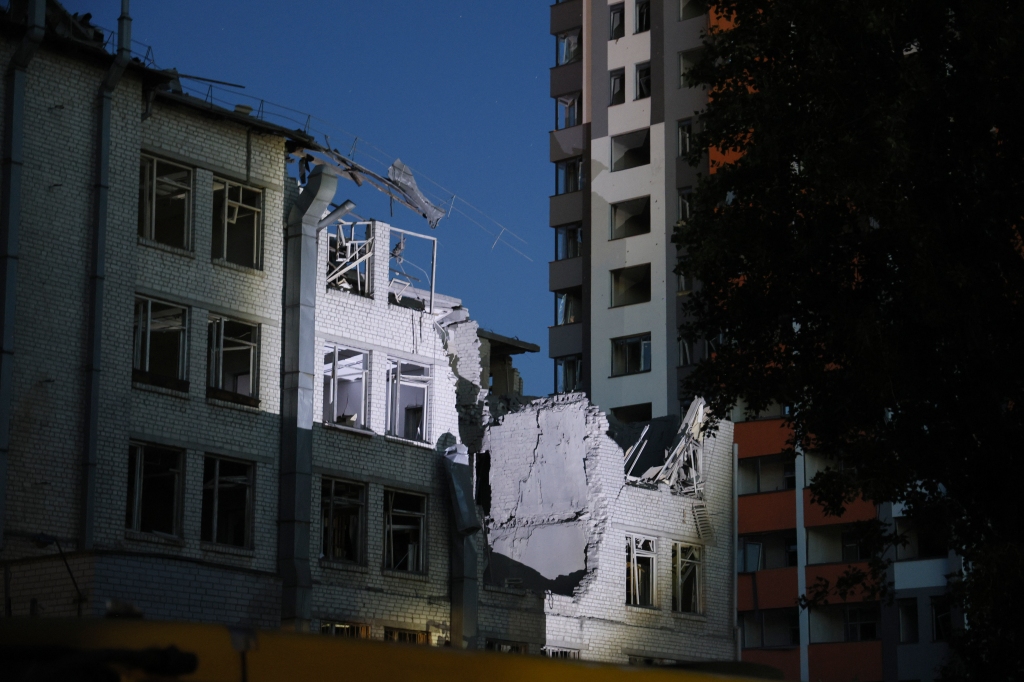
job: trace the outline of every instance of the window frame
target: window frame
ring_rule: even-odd
[[[327,341],[324,345],[324,361],[323,376],[324,394],[322,399],[324,423],[333,426],[340,426],[362,430],[370,430],[369,421],[369,404],[370,352],[342,344]],[[357,421],[354,425],[343,424],[338,421],[338,399],[337,401],[339,351],[353,352],[362,357],[363,362],[359,411],[361,422]],[[329,351],[333,354],[331,374],[327,374],[326,356]],[[328,381],[332,395],[329,403],[327,388]],[[328,404],[331,410],[331,420],[327,419]]]
[[[583,56],[582,35],[582,28],[577,27],[556,34],[556,67],[563,66],[581,61]],[[571,53],[567,51],[572,43],[571,37],[575,37],[575,48]]]
[[[623,68],[614,69],[609,71],[609,107],[624,104],[626,100],[625,83],[625,69]],[[617,81],[620,85],[617,93],[614,87]]]
[[[634,101],[637,101],[651,98],[653,84],[651,66],[651,61],[636,64],[635,69],[635,82]],[[646,88],[640,87],[646,80]],[[642,71],[646,71],[646,76],[642,76]]]
[[[205,453],[204,458],[203,480],[201,489],[200,536],[201,543],[238,548],[245,550],[252,550],[254,545],[254,507],[256,463],[251,461],[223,456],[217,454]],[[220,465],[223,461],[248,467],[246,486],[245,532],[244,543],[240,545],[222,541],[218,539],[218,516],[220,512]],[[205,479],[206,464],[209,459],[215,461],[212,509],[210,521],[209,535],[207,538],[207,530],[204,526],[202,509],[205,505],[207,490],[207,483]]]
[[[704,584],[704,547],[696,544],[681,542],[672,542],[672,611],[678,613],[690,613],[696,615],[705,615]],[[683,585],[685,578],[679,568],[680,564],[692,565],[694,569],[693,599],[696,603],[693,608],[685,609],[682,604],[683,596]],[[684,549],[694,550],[691,555],[697,558],[684,557],[682,553]]]
[[[583,253],[583,228],[581,222],[555,226],[555,261],[569,260],[581,257]],[[569,245],[575,245],[573,249]],[[575,238],[571,237],[575,234]]]
[[[345,639],[371,639],[371,626],[364,623],[357,623],[346,621],[330,619],[320,619],[320,635],[337,637]],[[339,627],[350,631],[355,634],[343,634],[338,631]]]
[[[556,394],[560,394],[578,392],[582,390],[582,368],[583,358],[582,354],[575,354],[554,358],[555,376],[554,386]],[[566,375],[565,370],[571,360],[575,366],[575,378],[571,389],[567,390],[568,384],[565,380]]]
[[[365,483],[327,476],[321,476],[321,483],[321,560],[328,562],[360,566],[366,565],[366,544],[368,487]],[[358,489],[359,495],[355,502],[358,511],[357,524],[358,536],[356,542],[356,554],[355,558],[336,557],[335,536],[334,530],[335,502],[339,499],[352,500],[352,498],[341,498],[335,490],[339,484],[343,486],[351,486]],[[331,489],[329,502],[324,501],[324,487],[329,484]]]
[[[259,403],[261,348],[262,325],[220,314],[211,313],[208,317],[207,380],[207,397],[257,407]],[[224,325],[229,322],[246,325],[253,328],[253,341],[233,340],[251,348],[250,365],[250,396],[223,388],[224,380],[223,370],[224,360]]]
[[[692,216],[693,211],[691,198],[693,194],[693,188],[689,186],[677,189],[677,222],[688,221]]]
[[[650,194],[614,202],[609,202],[609,241],[629,238],[651,233],[651,217],[652,203]],[[641,216],[646,212],[647,219],[645,230],[626,233],[625,226],[628,221],[623,221],[622,226],[617,227],[618,218],[617,214],[619,210],[624,210],[627,205],[639,202],[646,207],[642,212],[629,214],[634,218]]]
[[[400,358],[389,356],[387,360],[388,366],[386,377],[385,403],[386,407],[386,434],[392,437],[417,442],[429,443],[431,436],[431,424],[432,400],[431,389],[433,385],[433,366]],[[398,411],[401,400],[401,389],[403,385],[423,388],[424,394],[422,421],[422,438],[418,439],[400,435],[397,428],[398,420]],[[424,369],[424,373],[420,375],[407,375],[402,372],[402,365],[410,365]],[[404,434],[404,421],[402,430]]]
[[[216,195],[218,191],[224,192],[224,197],[221,216],[212,215],[211,243],[211,261],[219,263],[229,263],[236,266],[259,271],[263,270],[263,247],[265,227],[264,223],[265,203],[265,190],[261,188],[215,175],[213,179],[213,191],[214,199],[210,210],[214,210],[217,202]],[[253,242],[253,257],[252,264],[238,263],[228,258],[228,226],[232,221],[228,218],[233,207],[236,219],[240,208],[254,211],[256,215]],[[217,246],[215,242],[218,218],[223,220],[221,255],[217,257]],[[246,191],[259,193],[259,207],[244,203],[243,199]],[[239,188],[239,200],[235,201],[230,198],[232,186]],[[224,183],[224,189],[220,190],[216,188],[217,183]]]
[[[129,461],[127,497],[125,520],[125,529],[129,531],[182,538],[184,483],[186,452],[180,449],[134,440],[129,441]],[[148,448],[157,449],[175,453],[177,457],[176,469],[172,470],[174,478],[173,507],[171,514],[172,523],[171,532],[159,530],[142,530],[143,498],[145,494],[145,455]]]
[[[422,493],[392,488],[385,488],[383,497],[384,509],[382,567],[384,571],[422,575],[426,575],[428,571],[428,531],[427,527],[429,503],[429,495]],[[420,518],[419,529],[419,549],[415,568],[404,569],[395,567],[393,544],[394,522],[394,495],[405,495],[417,497],[422,500],[422,512],[402,510],[402,515]],[[391,547],[389,554],[389,533],[393,534],[390,543]],[[391,505],[389,511],[389,500]]]
[[[584,165],[582,157],[572,157],[570,158],[561,160],[555,163],[556,174],[555,183],[555,196],[559,196],[584,190],[585,184],[585,179],[583,173],[583,169]]]
[[[622,308],[636,305],[640,305],[651,302],[653,285],[652,263],[642,263],[636,265],[613,269],[609,271],[610,275],[610,304],[609,308]],[[617,301],[616,290],[617,279],[633,273],[641,273],[646,267],[647,291],[647,295],[646,299],[631,300],[627,302]],[[620,298],[626,294],[620,294]],[[636,281],[641,282],[642,278]]]
[[[918,606],[918,601],[916,597],[902,598],[896,600],[899,625],[899,644],[916,644],[920,642],[920,622]]]
[[[625,36],[625,18],[624,3],[620,2],[609,6],[609,40],[617,40]],[[615,25],[616,14],[618,18],[618,26]]]
[[[423,631],[398,628],[394,628],[386,626],[384,629],[384,640],[401,644],[418,645],[430,645],[430,635],[429,631]],[[410,636],[415,636],[415,642],[402,639],[403,636],[407,638]]]
[[[649,372],[653,363],[651,341],[652,343],[652,336],[650,332],[642,333],[613,338],[611,339],[612,349],[612,372],[610,376],[612,378],[624,376],[632,376]],[[626,371],[618,373],[615,372],[615,352],[616,344],[627,344],[635,339],[640,343],[641,368],[642,367],[646,356],[648,366],[635,372],[630,372]],[[644,349],[645,342],[647,347],[646,355]]]
[[[562,95],[555,98],[556,110],[555,131],[564,130],[581,125],[580,106],[581,93],[577,92],[569,95]],[[565,113],[563,114],[563,104]]]
[[[195,194],[196,178],[195,168],[154,155],[143,152],[140,156],[140,176],[138,217],[142,218],[145,210],[145,217],[138,226],[138,237],[147,242],[158,244],[186,251],[193,251]],[[189,178],[187,184],[166,180],[162,182],[186,192],[186,205],[184,211],[184,220],[182,244],[173,244],[157,239],[156,235],[157,189],[157,164],[165,164],[187,172]],[[142,200],[144,194],[146,203]]]
[[[136,294],[134,300],[133,352],[132,367],[133,372],[132,381],[155,385],[185,393],[189,392],[189,366],[190,310],[188,306]],[[152,374],[150,367],[152,348],[151,340],[152,334],[152,307],[153,303],[179,309],[182,313],[183,325],[180,331],[178,370],[176,377]],[[140,304],[144,304],[143,318],[140,319]]]
[[[843,610],[844,642],[877,641],[881,639],[881,615],[879,606],[877,602],[865,602],[856,604],[847,604]],[[861,617],[855,620],[854,613],[874,611],[875,618],[870,620]],[[874,636],[865,638],[862,629],[866,625],[874,625]]]
[[[634,35],[650,31],[651,29],[651,5],[650,0],[636,0],[634,7]]]
[[[649,127],[622,133],[609,137],[610,143],[610,157],[609,172],[619,172],[650,165],[651,161],[651,132]],[[632,165],[626,165],[622,162],[626,157],[628,151],[633,151],[638,149],[642,150],[646,147],[646,160]],[[634,146],[626,147],[623,143],[624,138],[637,137],[642,133],[644,133],[643,139],[646,144],[642,144],[638,147]],[[621,148],[625,147],[626,150],[616,159],[617,143]]]
[[[658,603],[657,576],[658,578],[657,538],[637,533],[626,533],[627,550],[626,605],[639,608],[658,609]],[[639,559],[650,559],[650,573],[642,581],[640,573],[639,564]],[[641,586],[643,582],[648,582],[649,598],[649,603],[643,603]],[[643,549],[649,543],[650,549]]]
[[[577,288],[571,288],[554,292],[555,296],[554,326],[564,326],[572,324],[578,324],[582,322],[583,304],[582,292]],[[570,305],[575,302],[575,306]],[[568,318],[572,315],[573,319]]]

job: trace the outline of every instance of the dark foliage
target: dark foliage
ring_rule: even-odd
[[[904,502],[917,523],[943,535],[969,566],[957,591],[971,627],[955,639],[959,654],[948,674],[977,679],[1024,678],[1021,485],[1013,461],[1024,452],[1024,130],[1024,3],[1012,0],[723,0],[716,9],[732,28],[710,31],[704,57],[688,77],[712,94],[691,159],[696,164],[703,149],[721,150],[734,161],[719,165],[720,153],[711,152],[712,171],[695,192],[693,218],[678,229],[682,270],[703,283],[687,304],[693,320],[682,332],[690,339],[724,334],[727,341],[688,378],[687,390],[706,396],[719,415],[742,399],[752,412],[776,402],[791,406],[796,444],[828,454],[844,464],[844,475],[816,479],[812,493],[834,513],[860,493],[873,500]]]

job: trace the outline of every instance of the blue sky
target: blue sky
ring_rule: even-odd
[[[545,343],[554,305],[547,289],[547,262],[552,259],[553,235],[547,224],[547,198],[553,187],[553,167],[548,161],[548,135],[555,114],[548,93],[548,72],[554,57],[547,0],[412,0],[275,2],[250,0],[246,3],[136,0],[132,5],[133,39],[152,47],[158,67],[246,86],[241,93],[304,112],[329,123],[315,123],[344,154],[351,150],[354,135],[359,137],[354,159],[379,172],[398,156],[415,170],[422,189],[449,200],[452,192],[487,214],[481,215],[459,201],[450,219],[444,219],[432,234],[439,239],[437,289],[460,298],[483,328],[540,344],[542,352],[517,359],[529,394],[542,395],[552,391],[552,370]],[[398,205],[391,219],[386,197],[370,187],[344,183],[338,197],[353,199],[361,216],[380,218],[407,229],[429,233],[425,219]],[[64,0],[70,12],[90,12],[98,26],[116,29],[119,0]],[[490,217],[526,241],[505,236],[524,256],[493,240],[501,229]],[[424,175],[450,191],[446,192],[424,179]]]

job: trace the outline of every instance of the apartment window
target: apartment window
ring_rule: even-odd
[[[555,393],[568,393],[578,391],[582,389],[582,356],[581,354],[555,358]]]
[[[556,122],[555,129],[559,130],[573,127],[580,124],[579,93],[560,97],[556,99]]]
[[[691,366],[695,364],[694,355],[692,351],[692,342],[688,339],[684,337],[678,337],[678,366],[685,367]]]
[[[948,545],[942,537],[932,529],[917,523],[906,517],[897,517],[895,521],[897,532],[904,542],[897,546],[897,560],[905,560],[946,557],[948,553]]]
[[[797,544],[796,529],[768,533],[742,536],[738,539],[737,560],[737,572],[749,572],[796,566],[797,562]]]
[[[636,65],[635,101],[651,97],[651,67],[649,62]]]
[[[677,156],[682,157],[689,153],[691,148],[691,144],[693,139],[693,120],[689,118],[677,122]]]
[[[650,197],[647,196],[611,204],[610,208],[611,232],[611,239],[619,239],[649,233],[651,229],[651,220]]]
[[[678,189],[677,198],[677,220],[682,221],[689,220],[692,214],[692,206],[691,201],[692,191],[691,187]]]
[[[944,642],[949,640],[952,627],[952,622],[950,606],[950,601],[948,595],[930,597],[931,618],[932,632],[932,641],[937,642]]]
[[[650,163],[650,128],[640,130],[612,137],[611,142],[611,170],[616,171],[630,169]]]
[[[406,644],[411,644],[430,645],[430,640],[429,632],[384,627],[384,641]]]
[[[650,0],[637,0],[635,4],[635,33],[642,33],[650,30],[651,26],[651,17]]]
[[[707,4],[706,0],[679,0],[679,20],[682,21],[702,16],[707,13]]]
[[[361,639],[371,639],[370,625],[336,621],[320,620],[320,632],[324,635],[346,638]]]
[[[673,611],[698,614],[702,612],[701,596],[702,582],[702,572],[701,549],[698,547],[674,543],[672,549],[673,573]]]
[[[556,292],[555,297],[556,304],[555,315],[555,326],[577,323],[582,321],[582,298],[580,290],[575,289],[560,292]]]
[[[520,654],[529,654],[529,649],[528,644],[521,642],[516,642],[486,638],[485,643],[485,650],[501,653]]]
[[[609,106],[621,104],[625,103],[625,78],[624,69],[620,69],[612,70],[609,74],[610,81],[609,86],[610,99],[609,100]]]
[[[702,48],[697,48],[678,53],[679,73],[679,88],[686,88],[690,86],[687,83],[687,77],[690,70],[698,63],[702,56]]]
[[[135,302],[133,340],[133,381],[160,386],[187,393],[189,386],[187,379],[188,315],[185,307],[136,296]]]
[[[844,613],[844,619],[845,641],[849,642],[874,640],[878,638],[880,623],[880,611],[878,603],[847,606]]]
[[[219,178],[214,178],[213,197],[212,257],[249,268],[261,268],[262,232],[262,190],[245,186]]]
[[[677,293],[686,294],[691,293],[694,288],[694,281],[693,277],[685,273],[677,272]]]
[[[410,440],[425,441],[429,440],[428,419],[428,409],[430,378],[430,368],[420,364],[389,358],[389,368],[387,374],[387,392],[386,396],[388,421],[387,430],[390,435]]]
[[[556,35],[556,65],[563,65],[578,61],[582,58],[581,39],[581,32],[579,28]]]
[[[626,603],[633,606],[654,607],[656,598],[656,540],[652,538],[631,534],[626,536],[627,571],[626,582],[627,594]]]
[[[799,617],[797,608],[783,608],[779,609],[764,609],[757,611],[740,613],[740,623],[743,648],[750,649],[780,647],[790,647],[799,645]]]
[[[259,326],[218,316],[210,316],[208,324],[208,397],[251,405],[258,406],[257,393]]]
[[[253,464],[210,456],[206,456],[204,462],[201,520],[201,541],[245,548],[251,547]]]
[[[577,223],[575,224],[560,226],[555,228],[555,260],[564,260],[578,257],[582,255],[582,240],[583,232],[581,224]]]
[[[133,442],[129,447],[129,462],[125,527],[131,530],[180,537],[180,509],[182,490],[182,469],[184,453],[180,450]]]
[[[641,335],[612,339],[612,376],[619,376],[650,371],[651,365],[651,336],[649,332]]]
[[[856,562],[868,559],[860,533],[854,529],[847,529],[842,531],[841,535],[842,557],[842,562]]]
[[[738,486],[740,495],[795,489],[795,457],[791,455],[771,455],[762,457],[746,458],[739,461],[738,470]]]
[[[425,531],[426,497],[416,494],[387,490],[384,494],[384,532],[384,568],[389,570],[422,573],[425,569]]]
[[[369,355],[364,351],[355,350],[334,344],[326,344],[324,348],[323,384],[324,391],[323,404],[324,422],[356,428],[367,428],[367,388],[369,368]]]
[[[321,483],[321,502],[323,529],[322,558],[332,561],[336,561],[359,564],[363,562],[366,486],[362,484],[324,478]]]
[[[578,157],[562,161],[556,162],[556,189],[555,194],[559,195],[579,191],[582,189],[584,180],[583,175],[583,163],[581,158]]]
[[[919,639],[918,614],[917,602],[916,598],[897,599],[897,604],[899,617],[900,637],[900,643],[916,643]]]
[[[542,648],[542,652],[546,657],[558,659],[565,659],[578,660],[580,657],[580,651],[576,649],[550,646],[546,646]]]
[[[615,40],[624,37],[625,26],[624,9],[624,3],[609,6],[609,40]]]
[[[618,269],[611,271],[611,307],[619,307],[647,302],[651,301],[651,265],[649,263]]]
[[[138,234],[141,238],[182,249],[190,249],[190,234],[192,206],[192,169],[160,159],[141,155]]]

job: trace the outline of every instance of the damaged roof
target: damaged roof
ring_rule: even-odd
[[[491,348],[492,354],[498,354],[505,353],[511,355],[540,351],[540,346],[514,338],[501,335],[481,328],[478,331],[478,336],[483,339],[487,339],[491,344]]]

